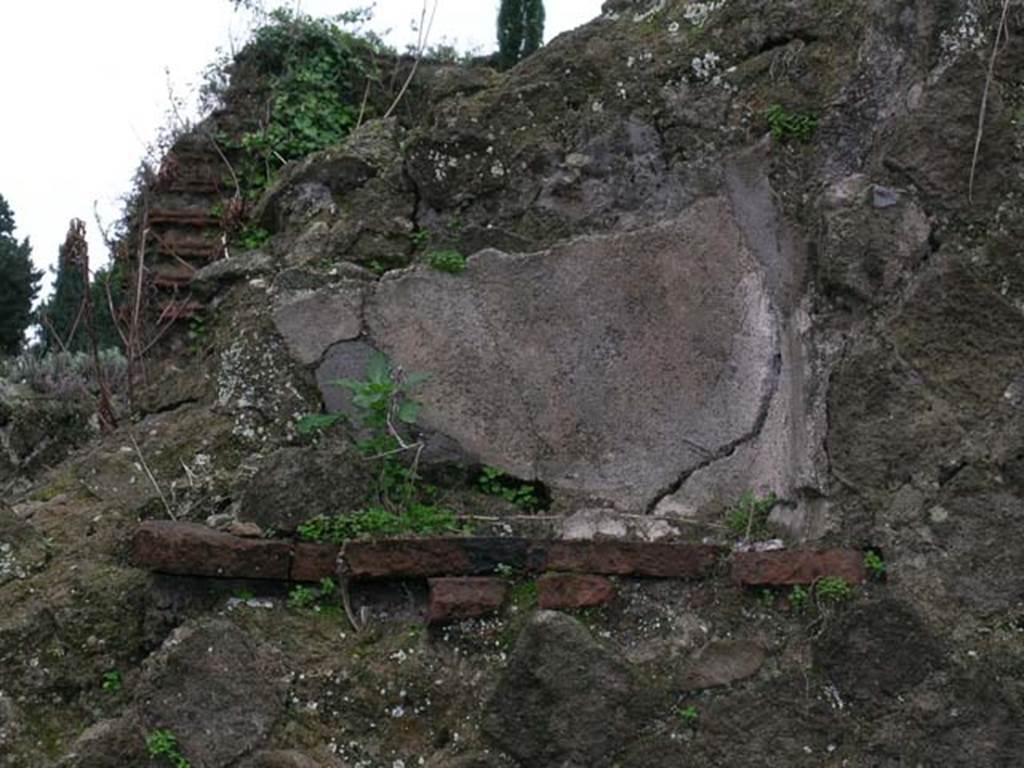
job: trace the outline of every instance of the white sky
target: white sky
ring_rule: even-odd
[[[168,70],[175,95],[192,98],[203,68],[215,58],[217,48],[229,49],[245,40],[249,19],[245,12],[233,13],[230,0],[0,0],[0,68],[4,109],[0,119],[0,190],[15,214],[18,238],[30,237],[35,264],[48,269],[54,262],[72,216],[85,220],[95,266],[105,261],[106,254],[93,219],[94,200],[105,223],[117,220],[120,210],[119,197],[129,190],[132,175],[168,116]],[[463,49],[494,50],[495,22],[499,0],[440,0],[430,42],[445,39]],[[410,24],[420,16],[423,0],[377,0],[372,27],[400,50],[416,40]],[[546,0],[546,40],[598,16],[602,0]],[[369,4],[367,0],[302,0],[300,9],[314,15],[328,15]]]

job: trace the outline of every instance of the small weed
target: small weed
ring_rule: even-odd
[[[795,585],[791,590],[787,598],[789,604],[792,609],[797,612],[802,612],[808,606],[810,598],[810,594],[807,589],[799,585]]]
[[[245,601],[251,600],[255,597],[254,593],[249,590],[245,589],[240,589],[233,592],[232,597],[238,600]]]
[[[341,413],[329,413],[325,414],[307,414],[299,418],[295,425],[297,431],[299,435],[308,436],[327,430],[337,424],[346,420],[345,414]]]
[[[443,251],[433,251],[428,253],[426,257],[427,263],[434,269],[452,274],[458,274],[466,270],[467,260],[465,256],[457,251],[451,250],[445,250]]]
[[[514,609],[521,611],[527,611],[536,606],[538,597],[538,588],[535,580],[529,580],[513,585],[510,591],[510,601]]]
[[[878,553],[874,551],[867,551],[864,555],[864,566],[871,578],[879,581],[885,578],[887,568],[886,564]]]
[[[246,251],[257,250],[263,246],[270,238],[270,234],[267,230],[251,225],[246,225],[237,236],[237,244]]]
[[[375,538],[406,535],[436,535],[465,533],[466,529],[449,509],[430,505],[413,504],[399,514],[379,507],[367,508],[346,516],[331,516],[319,515],[299,525],[297,530],[303,540],[339,544],[351,539]]]
[[[512,566],[505,563],[498,563],[494,569],[494,573],[505,578],[513,578],[517,570]]]
[[[485,467],[476,481],[482,493],[499,497],[527,511],[536,511],[541,505],[536,486],[532,484],[519,481],[509,475],[502,470],[492,467]]]
[[[763,588],[758,592],[758,601],[766,608],[770,608],[774,605],[775,599],[775,595],[771,589]]]
[[[102,680],[102,689],[108,693],[115,694],[119,692],[122,688],[123,682],[122,674],[119,670],[115,669],[104,673]]]
[[[336,592],[337,588],[337,585],[333,579],[329,577],[324,577],[320,583],[320,593],[321,597],[328,597]]]
[[[367,262],[367,268],[371,270],[377,277],[384,275],[390,268],[387,264],[376,259]]]
[[[290,591],[288,603],[291,608],[302,609],[311,607],[316,603],[317,597],[316,593],[310,588],[302,585],[297,585]]]
[[[151,757],[165,757],[173,768],[191,768],[191,764],[181,753],[178,746],[176,737],[170,731],[163,729],[156,729],[149,734],[146,739],[147,748]]]
[[[726,526],[732,535],[745,540],[763,537],[769,532],[768,523],[768,516],[777,502],[777,497],[773,492],[764,497],[758,497],[751,491],[747,491],[741,495],[736,505],[729,510],[726,517]]]
[[[814,591],[816,596],[822,603],[836,605],[846,601],[852,598],[853,592],[850,584],[840,577],[829,576],[819,579],[814,585]]]
[[[429,241],[431,236],[429,231],[423,228],[419,228],[410,233],[409,238],[415,250],[422,249]]]
[[[691,705],[692,706],[680,707],[682,706],[676,708],[675,713],[678,719],[687,727],[692,728],[696,726],[699,720],[699,712],[697,708]]]
[[[803,143],[809,142],[819,123],[818,118],[810,114],[791,112],[787,110],[780,104],[772,104],[766,111],[765,115],[773,138],[780,141],[794,139]]]

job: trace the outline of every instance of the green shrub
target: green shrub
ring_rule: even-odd
[[[767,108],[765,115],[772,135],[776,140],[784,140],[795,139],[804,143],[809,142],[819,123],[818,117],[805,113],[789,112],[781,104],[774,104]]]
[[[368,11],[354,11],[323,19],[281,7],[267,15],[250,40],[233,61],[225,58],[208,68],[202,94],[205,106],[211,107],[224,99],[227,82],[242,73],[252,73],[268,90],[266,112],[258,128],[233,136],[222,135],[217,138],[223,146],[243,155],[234,165],[245,194],[253,198],[270,183],[276,171],[285,163],[341,142],[358,123],[367,82],[379,82],[374,53],[380,48],[379,38],[345,29],[368,19]],[[364,117],[372,117],[373,105],[368,103]]]
[[[819,601],[826,604],[838,604],[846,601],[852,598],[853,592],[850,584],[840,577],[829,576],[819,579],[814,585],[814,592]]]
[[[808,606],[810,598],[810,594],[807,589],[799,585],[795,585],[792,589],[789,594],[787,599],[792,609],[796,611],[802,611]]]
[[[541,505],[541,501],[538,495],[537,487],[533,484],[520,481],[495,467],[485,467],[477,480],[477,485],[482,492],[489,495],[497,496],[527,511],[536,511]]]
[[[176,737],[170,731],[163,729],[156,729],[147,736],[146,743],[150,756],[155,758],[164,757],[173,768],[191,768],[191,764],[181,753],[178,746]]]
[[[442,507],[420,504],[413,504],[399,513],[378,507],[360,510],[349,515],[331,516],[319,515],[299,525],[297,530],[302,540],[340,544],[352,539],[378,538],[407,535],[439,535],[465,533],[465,528],[452,511]]]
[[[445,250],[443,251],[433,251],[428,253],[426,257],[428,264],[433,268],[445,272],[453,274],[458,274],[466,270],[467,260],[465,256],[458,252],[453,250]]]
[[[758,497],[751,491],[745,491],[736,504],[726,513],[726,526],[733,536],[743,539],[756,539],[764,536],[769,532],[768,521],[769,514],[779,500],[773,492],[764,497]]]
[[[887,567],[881,556],[876,551],[867,551],[864,555],[864,565],[866,570],[871,577],[877,580],[881,580],[886,576]]]
[[[102,678],[102,689],[107,692],[112,694],[117,693],[121,690],[123,683],[122,673],[116,669],[105,672]]]
[[[691,705],[691,706],[682,707],[682,706],[676,708],[675,713],[685,726],[694,728],[699,720],[699,712],[697,708]]]

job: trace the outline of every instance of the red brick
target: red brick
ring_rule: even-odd
[[[496,537],[441,537],[437,538],[401,538],[372,541],[353,541],[346,543],[342,551],[341,564],[350,576],[357,578],[396,578],[492,574],[500,563],[519,570],[525,567],[530,542],[524,539]]]
[[[147,521],[140,524],[133,537],[132,560],[136,567],[170,574],[234,578],[277,579],[286,580],[289,576],[292,554],[291,542],[236,537],[199,524],[168,521]]]
[[[717,546],[682,543],[651,543],[620,541],[553,541],[539,544],[531,554],[531,566],[536,570],[566,571],[580,573],[666,578],[695,578],[705,575],[712,569],[723,550]]]
[[[332,578],[336,575],[338,554],[340,549],[337,545],[305,542],[301,542],[294,545],[294,557],[291,569],[291,580],[298,581],[318,582],[325,578]]]
[[[780,550],[760,553],[754,552],[734,553],[730,559],[731,577],[735,583],[748,586],[780,586],[812,583],[820,577],[839,577],[851,584],[865,582],[866,575],[863,563],[863,553],[858,550],[836,548],[822,551],[802,550]]]
[[[428,622],[439,623],[483,616],[498,611],[504,603],[508,592],[508,582],[499,578],[475,577],[459,577],[455,578],[437,578],[429,579],[429,607]]]
[[[609,579],[595,575],[562,573],[564,574],[545,574],[537,580],[538,606],[544,609],[574,609],[600,605],[611,601],[615,596],[615,587]]]

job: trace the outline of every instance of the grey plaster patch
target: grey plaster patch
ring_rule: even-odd
[[[295,359],[304,364],[311,364],[320,360],[327,349],[336,343],[357,338],[361,332],[364,285],[349,280],[338,284],[316,290],[285,291],[276,299],[273,318],[276,329],[284,339],[289,351]]]
[[[710,197],[691,207],[673,222],[632,233],[582,238],[541,253],[516,255],[487,250],[471,257],[467,273],[454,277],[418,267],[385,277],[367,303],[366,320],[370,338],[408,370],[432,375],[422,389],[422,423],[455,439],[467,453],[522,478],[538,478],[554,488],[589,494],[625,508],[646,507],[690,471],[726,453],[758,431],[775,384],[780,332],[761,267],[747,246],[728,202]]]

